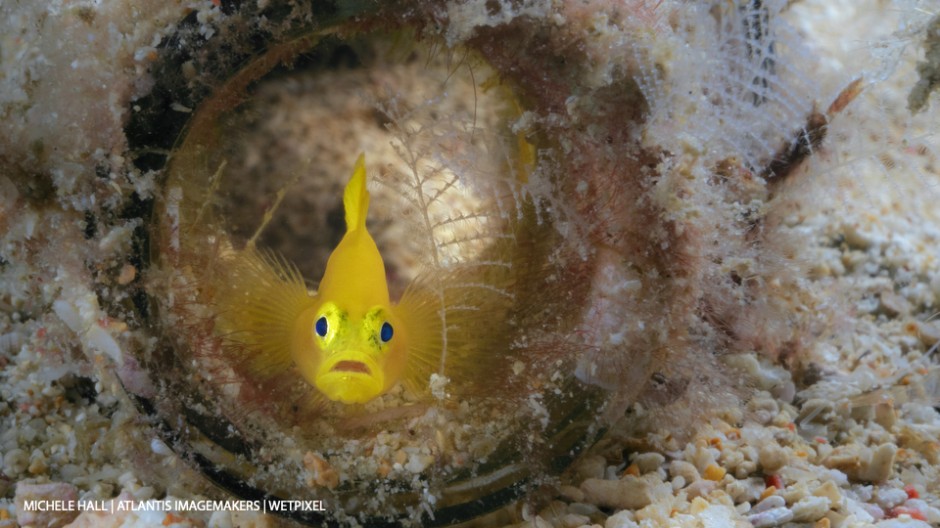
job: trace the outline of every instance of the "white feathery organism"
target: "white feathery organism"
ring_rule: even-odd
[[[787,2],[778,1],[751,1],[744,4],[721,2],[712,10],[712,4],[690,5],[679,13],[680,20],[671,34],[656,36],[656,47],[648,49],[640,41],[636,53],[641,70],[638,83],[651,107],[644,133],[644,142],[677,153],[690,150],[714,163],[731,153],[739,157],[746,168],[753,170],[765,166],[796,134],[813,108],[817,86],[808,73],[812,68],[812,57],[801,45],[795,30],[787,24],[781,14]],[[674,43],[665,75],[658,71],[657,52],[663,45],[663,39]]]

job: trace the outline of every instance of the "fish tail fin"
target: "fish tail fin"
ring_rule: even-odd
[[[345,189],[343,199],[345,211],[345,218],[348,232],[358,229],[364,229],[365,227],[370,197],[366,185],[366,174],[364,158],[364,154],[360,154],[356,162],[353,173]]]

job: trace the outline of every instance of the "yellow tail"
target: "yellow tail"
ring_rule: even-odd
[[[360,154],[356,162],[353,174],[345,189],[343,198],[344,204],[347,232],[365,228],[366,220],[370,198],[366,186],[366,175],[364,158],[364,154]]]

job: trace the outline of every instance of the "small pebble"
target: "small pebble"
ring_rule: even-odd
[[[619,478],[625,474],[630,474],[626,472],[622,472],[618,466],[614,465],[608,465],[605,469],[603,478],[610,480],[615,480]],[[636,468],[636,474],[633,476],[639,476],[639,470],[634,465],[633,468]]]
[[[843,487],[848,486],[849,482],[848,476],[843,472],[839,470],[835,469],[829,469],[820,474],[820,477],[822,480],[831,481],[837,486]]]
[[[749,515],[746,519],[756,528],[766,528],[780,525],[793,519],[794,515],[792,511],[785,507],[779,507]]]
[[[863,506],[864,503],[861,503],[855,499],[847,498],[844,502],[844,507],[845,513],[855,517],[858,522],[864,523],[868,522],[869,523],[874,521],[875,519]]]
[[[616,513],[608,518],[605,522],[604,528],[638,528],[638,526],[634,520],[634,515],[632,512],[624,510]]]
[[[843,236],[846,243],[850,248],[865,251],[875,243],[876,237],[872,232],[866,231],[865,227],[857,223],[847,223],[843,228]]]
[[[862,406],[857,406],[851,409],[850,415],[852,419],[858,422],[868,422],[874,420],[874,407],[871,405],[860,405]]]
[[[764,489],[764,485],[762,480],[758,478],[750,478],[748,479],[734,480],[730,482],[725,486],[725,490],[732,498],[736,504],[756,502],[760,497],[761,493]]]
[[[689,509],[689,513],[696,515],[700,513],[709,507],[710,503],[706,500],[700,497],[695,497],[691,502]]]
[[[335,469],[332,468],[327,461],[315,453],[307,452],[304,456],[303,462],[305,467],[309,472],[308,481],[308,485],[313,486],[313,485],[325,487],[332,489],[336,487],[339,483],[339,476]]]
[[[775,444],[767,444],[759,449],[758,460],[765,473],[775,473],[787,463],[787,455],[784,449]]]
[[[875,449],[867,465],[858,473],[862,480],[866,480],[874,482],[882,482],[886,480],[891,476],[895,458],[897,451],[897,446],[892,443],[887,443],[881,445]]]
[[[801,499],[794,504],[791,508],[793,515],[793,520],[797,522],[812,522],[820,519],[829,511],[831,504],[828,498],[816,496],[809,496]]]
[[[586,501],[600,506],[621,509],[638,509],[648,506],[652,501],[650,485],[646,481],[632,477],[628,477],[621,480],[605,480],[593,478],[587,479],[580,486]]]
[[[118,284],[123,285],[127,285],[135,279],[136,275],[136,269],[133,265],[129,264],[123,265],[117,278]]]
[[[702,474],[705,479],[713,481],[720,481],[724,477],[726,473],[726,469],[722,467],[715,464],[709,464],[705,469]]]
[[[626,475],[639,476],[641,473],[639,466],[635,463],[633,463],[628,466],[624,470],[621,475],[622,476]],[[609,471],[606,475],[610,475]],[[613,478],[615,477],[610,477]]]
[[[752,509],[750,513],[759,513],[773,509],[782,507],[786,505],[786,502],[784,498],[778,495],[772,495],[758,502]]]
[[[542,517],[537,515],[530,519],[526,522],[519,526],[529,528],[553,528],[551,523],[546,520]]]
[[[682,476],[688,483],[694,482],[700,479],[701,477],[696,467],[689,462],[681,460],[675,460],[669,463],[669,475],[672,477]]]
[[[681,476],[676,476],[670,481],[674,492],[678,491],[683,488],[686,484],[685,478]]]
[[[734,474],[735,478],[742,479],[746,478],[757,470],[757,462],[753,460],[742,460],[734,469]]]
[[[583,515],[568,513],[563,515],[561,519],[561,523],[564,528],[577,528],[581,526],[590,524],[591,521],[589,517]]]
[[[766,393],[761,393],[764,395],[756,395],[748,404],[748,409],[753,412],[755,421],[764,425],[769,424],[779,412],[779,405],[776,400]]]
[[[874,421],[880,425],[886,430],[891,430],[897,422],[898,414],[894,406],[891,402],[882,402],[875,406],[874,407]]]
[[[15,448],[5,453],[3,461],[4,461],[4,473],[10,477],[15,477],[19,474],[23,473],[29,467],[29,457],[25,451],[21,449]]]
[[[940,322],[935,320],[930,322],[916,322],[916,327],[917,333],[923,345],[929,348],[938,342],[940,342]]]
[[[694,482],[684,489],[690,499],[698,497],[703,497],[708,495],[718,487],[718,483],[710,480],[699,480]]]
[[[603,515],[599,508],[595,505],[581,502],[575,502],[568,505],[568,512],[571,513],[589,517],[590,518],[595,518],[602,517]]]
[[[892,317],[909,313],[912,307],[909,301],[905,298],[892,291],[885,291],[880,294],[880,312]]]
[[[699,520],[701,521],[703,528],[725,528],[734,525],[733,517],[734,511],[723,505],[710,505],[698,514]]]
[[[808,488],[805,482],[797,482],[792,485],[788,486],[779,493],[785,499],[787,503],[792,504],[810,495]]]
[[[908,495],[904,490],[896,488],[879,488],[875,494],[875,502],[884,509],[889,509],[904,503],[904,502],[908,500]]]
[[[852,488],[855,496],[854,498],[862,502],[869,502],[873,499],[874,495],[874,490],[873,486],[869,485],[859,486]]]
[[[833,402],[827,399],[819,398],[813,398],[804,402],[800,410],[799,422],[811,422],[816,421],[824,423],[834,410],[834,406]]]
[[[27,471],[32,475],[39,475],[45,473],[47,469],[47,466],[45,457],[41,450],[35,450],[31,458]]]
[[[833,481],[826,481],[813,491],[813,495],[827,498],[831,504],[836,505],[840,504],[842,496],[840,490]]]
[[[578,502],[582,502],[584,499],[584,494],[581,490],[576,487],[569,485],[564,485],[559,488],[559,495],[563,498],[569,501],[577,503]]]
[[[759,360],[755,354],[734,355],[726,360],[728,364],[735,368],[743,370],[748,373],[756,384],[758,388],[769,391],[776,387],[780,387],[792,382],[790,372],[778,366],[769,364],[765,359]]]
[[[665,461],[665,457],[659,453],[653,452],[643,453],[636,456],[634,462],[638,467],[641,473],[649,473],[657,470]]]
[[[409,456],[408,462],[404,466],[406,470],[412,473],[417,474],[421,473],[434,462],[434,457],[428,454],[414,453]]]
[[[861,503],[861,508],[870,515],[872,519],[877,520],[883,519],[885,516],[884,510],[879,506],[875,504],[867,503]]]

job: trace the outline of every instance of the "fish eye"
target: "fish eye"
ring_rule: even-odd
[[[328,324],[327,320],[325,316],[321,316],[315,323],[315,331],[317,335],[321,337],[325,337],[328,331]]]
[[[382,326],[380,332],[380,338],[383,343],[386,343],[392,339],[394,331],[392,326],[389,322],[385,322]]]

